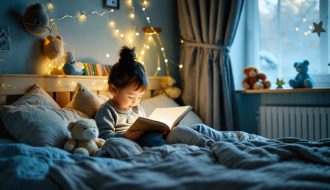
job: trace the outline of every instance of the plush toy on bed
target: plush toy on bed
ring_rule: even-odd
[[[266,75],[263,73],[258,73],[258,72],[257,68],[253,67],[248,67],[244,69],[244,72],[246,76],[242,83],[244,89],[265,89],[270,88],[271,84],[270,81],[266,80]]]
[[[63,67],[63,70],[66,75],[83,75],[84,73],[83,68],[84,70],[84,66],[81,63],[76,61],[74,54],[71,52],[66,52],[65,59],[65,63]]]
[[[294,65],[295,68],[298,73],[294,79],[290,79],[289,81],[289,85],[294,88],[311,88],[314,86],[314,82],[310,75],[308,73],[308,69],[309,61],[307,60],[302,61],[304,62],[295,62]]]
[[[71,133],[72,138],[71,138],[65,143],[64,148],[67,151],[79,154],[88,155],[95,155],[100,149],[104,144],[106,142],[102,139],[98,138],[99,132],[96,123],[93,119],[88,119],[82,118],[82,119],[69,123],[68,128],[68,129]]]

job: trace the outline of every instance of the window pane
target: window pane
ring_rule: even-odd
[[[310,62],[309,70],[311,74],[320,74],[328,72],[321,69],[320,55],[320,39],[316,33],[312,33],[313,27],[313,22],[318,23],[320,20],[319,0],[259,0],[260,26],[260,69],[267,74],[271,81],[274,83],[277,78],[290,77],[290,78],[294,77],[297,73],[293,67],[294,62],[300,62],[306,59]]]

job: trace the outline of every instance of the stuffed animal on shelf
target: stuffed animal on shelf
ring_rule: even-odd
[[[289,81],[289,85],[294,88],[311,88],[314,86],[314,82],[310,75],[308,73],[308,69],[309,61],[307,60],[302,61],[304,62],[295,62],[294,65],[295,68],[298,73],[294,79],[290,79]]]
[[[22,17],[22,21],[25,29],[29,32],[34,35],[40,35],[46,32],[49,28],[49,18],[46,10],[44,6],[40,3],[36,3],[31,5],[25,10],[25,11]]]
[[[71,52],[66,52],[65,59],[65,63],[63,67],[63,72],[67,75],[83,75],[84,73],[84,67],[81,63],[76,61],[74,54]]]
[[[68,129],[71,133],[71,139],[67,140],[64,146],[64,149],[70,152],[78,154],[89,155],[95,155],[100,149],[104,144],[106,142],[102,139],[98,137],[99,133],[95,120],[91,119],[82,118],[74,122],[69,123],[68,128]]]
[[[52,60],[61,56],[62,56],[63,52],[64,52],[63,47],[63,42],[61,36],[57,35],[57,36],[48,35],[44,40],[43,38],[43,54],[49,58],[51,60]]]
[[[161,89],[154,92],[154,95],[163,94],[165,94],[171,98],[175,99],[179,97],[181,94],[181,90],[177,87],[173,85],[176,83],[175,79],[169,76],[167,77],[166,77],[160,81],[160,85]]]
[[[271,84],[270,81],[266,80],[266,75],[263,73],[258,73],[258,72],[257,68],[253,67],[248,67],[244,69],[244,73],[246,76],[242,83],[244,89],[265,89],[270,88]]]

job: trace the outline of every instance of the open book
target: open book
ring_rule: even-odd
[[[140,117],[134,122],[128,130],[132,130],[134,131],[138,130],[147,131],[154,131],[163,132],[170,131],[172,127],[173,127],[181,121],[181,119],[193,108],[190,106],[180,106],[180,107],[158,108],[157,108],[152,112],[148,118]]]

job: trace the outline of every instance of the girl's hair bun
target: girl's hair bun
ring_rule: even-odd
[[[119,57],[120,56],[119,62],[122,63],[131,63],[131,62],[136,60],[136,56],[135,49],[133,46],[132,48],[127,46],[123,46],[121,50],[120,51]]]

